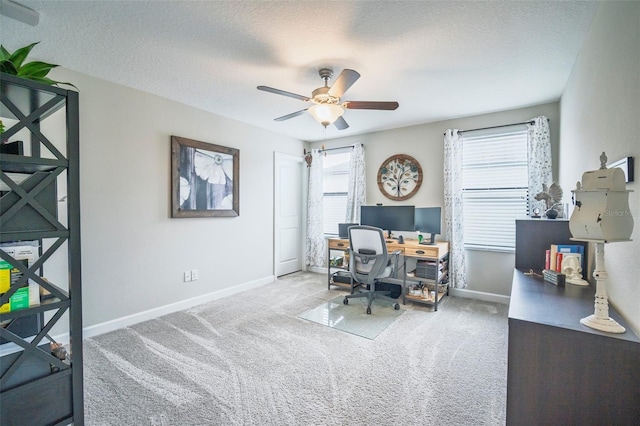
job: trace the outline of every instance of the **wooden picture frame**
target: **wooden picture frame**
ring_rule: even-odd
[[[612,169],[610,168],[618,167],[622,169],[625,175],[626,183],[634,182],[634,157],[625,157],[608,165],[607,168]]]
[[[232,217],[239,216],[239,149],[231,148],[171,135],[171,217],[176,218],[203,217]]]

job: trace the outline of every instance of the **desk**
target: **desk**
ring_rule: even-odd
[[[448,295],[448,269],[447,265],[449,252],[449,242],[437,242],[433,245],[420,244],[417,239],[405,239],[404,245],[395,240],[387,240],[387,249],[389,253],[399,251],[403,259],[401,267],[397,268],[395,277],[386,279],[383,281],[402,285],[402,291],[403,305],[409,300],[434,306],[434,310],[437,310],[438,304],[444,295]],[[328,251],[328,288],[332,285],[349,285],[352,293],[357,284],[352,282],[348,270],[348,260],[343,256],[342,265],[331,265],[331,250],[337,251],[348,252],[349,246],[349,239],[329,238],[327,243]],[[428,297],[429,293],[425,296],[421,295],[411,294],[408,288],[408,285],[431,286],[436,292],[436,297],[432,299]],[[413,276],[407,274],[407,259],[415,259],[421,267],[416,269]],[[444,292],[437,291],[437,287],[445,288]],[[331,272],[336,268],[339,272]],[[402,272],[399,278],[397,273]]]
[[[611,306],[609,314],[628,329],[622,334],[605,333],[583,326],[578,320],[593,312],[594,288],[573,286],[557,287],[534,276],[528,276],[518,269],[514,271],[508,321],[509,326],[506,425],[520,425],[568,424],[575,425],[636,425],[640,416],[640,341]]]

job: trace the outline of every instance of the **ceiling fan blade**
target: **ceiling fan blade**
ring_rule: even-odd
[[[335,127],[339,130],[344,130],[350,127],[349,126],[348,124],[342,116],[341,115],[334,123]]]
[[[335,81],[331,88],[329,90],[329,95],[339,98],[359,79],[360,75],[359,73],[353,70],[349,69],[344,69]]]
[[[304,114],[307,110],[308,109],[304,109],[290,114],[279,117],[274,119],[274,121],[282,121],[290,119],[298,116]]]
[[[289,92],[278,89],[273,88],[266,86],[257,86],[257,89],[260,90],[280,95],[286,96],[305,101],[309,101],[308,97]]]
[[[386,102],[388,101],[349,101],[345,103],[345,108],[352,109],[361,109],[384,110],[393,110],[397,109],[399,105],[398,102],[392,101]]]

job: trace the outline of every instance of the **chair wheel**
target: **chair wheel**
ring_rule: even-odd
[[[400,308],[399,304],[397,303],[395,303],[394,306],[394,310],[399,310]]]
[[[371,314],[371,308],[369,307],[367,307],[366,313],[369,314]]]
[[[346,296],[343,300],[343,304],[346,305],[348,305],[349,302],[347,297]]]

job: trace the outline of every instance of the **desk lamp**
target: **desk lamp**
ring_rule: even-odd
[[[569,223],[569,228],[574,240],[595,243],[595,269],[593,275],[596,280],[595,313],[579,320],[582,324],[597,330],[613,333],[625,333],[625,328],[609,317],[608,300],[606,289],[606,280],[608,276],[604,266],[604,247],[605,243],[629,241],[633,228],[633,219],[629,207],[628,196],[631,191],[626,189],[625,176],[623,171],[619,168],[607,169],[606,164],[607,158],[604,151],[600,157],[601,164],[600,169],[586,172],[582,175],[582,182],[577,182],[576,190],[573,190],[575,207]]]

